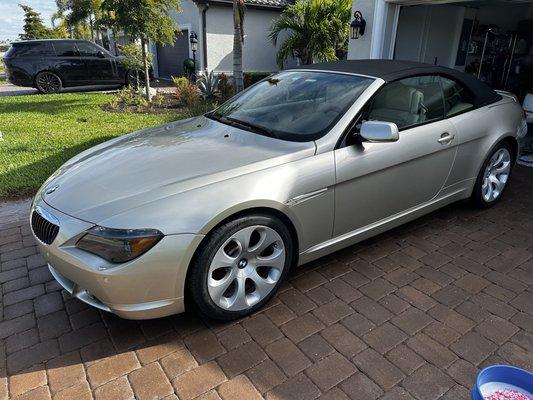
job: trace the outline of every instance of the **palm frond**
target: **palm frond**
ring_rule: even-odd
[[[280,65],[292,55],[299,54],[304,63],[319,61],[332,61],[336,59],[336,51],[347,43],[349,32],[349,25],[351,10],[351,0],[298,0],[295,4],[285,9],[279,18],[273,22],[268,36],[274,45],[278,45],[279,38],[281,33],[287,33],[286,37],[278,50],[277,61]]]

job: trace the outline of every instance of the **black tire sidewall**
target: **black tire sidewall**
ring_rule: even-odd
[[[130,74],[136,75],[134,70],[127,70],[126,74],[125,85],[128,86],[133,86],[137,85],[136,76],[131,76],[130,78]],[[144,73],[140,71],[139,74],[139,87],[143,87],[145,84]]]
[[[63,87],[63,83],[61,78],[55,73],[48,71],[42,71],[35,76],[35,86],[39,93],[46,94],[51,94],[60,92]],[[44,91],[38,86],[37,82],[40,75],[46,73],[51,74],[53,75],[58,79],[60,84],[58,89],[59,90],[50,92]]]
[[[260,308],[272,298],[287,275],[291,267],[294,249],[291,235],[289,229],[278,219],[269,215],[255,214],[249,216],[241,217],[224,224],[220,226],[210,233],[202,245],[192,263],[190,272],[187,283],[189,294],[199,311],[210,318],[220,320],[232,320],[241,318],[254,312]],[[228,311],[221,308],[214,303],[210,297],[207,286],[208,270],[215,253],[230,236],[242,229],[254,225],[261,225],[269,227],[275,230],[283,240],[286,254],[285,265],[281,276],[272,292],[262,300],[250,308],[242,311]]]
[[[487,157],[484,162],[479,172],[474,188],[471,199],[474,205],[480,208],[488,208],[499,202],[503,196],[507,188],[511,174],[513,165],[512,156],[512,150],[508,143],[504,142],[500,142],[492,149]],[[508,150],[511,156],[511,166],[508,179],[501,193],[495,200],[488,202],[483,198],[482,192],[482,188],[484,177],[485,171],[490,161],[494,154],[502,148],[504,148]]]

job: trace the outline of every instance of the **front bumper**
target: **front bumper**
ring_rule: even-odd
[[[40,200],[35,202],[32,211],[38,206],[54,216],[59,223],[60,228],[57,236],[49,246],[43,243],[34,235],[40,251],[48,264],[52,274],[65,290],[78,299],[97,308],[114,313],[124,318],[135,319],[149,319],[184,312],[184,287],[187,269],[195,250],[203,236],[191,234],[167,235],[152,249],[134,260],[121,264],[113,264],[93,254],[85,252],[74,246],[77,241],[93,224],[62,213]]]

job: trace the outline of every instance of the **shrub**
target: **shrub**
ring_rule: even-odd
[[[221,98],[224,100],[228,99],[234,95],[234,88],[229,78],[226,74],[222,73],[221,72],[218,76],[219,81],[218,88],[219,89]]]
[[[270,72],[245,72],[243,77],[244,81],[244,87],[246,88],[250,86],[271,75],[273,74]]]
[[[108,104],[113,110],[121,106],[140,107],[147,107],[148,103],[145,97],[137,90],[129,86],[127,86],[119,90],[113,97]]]
[[[144,84],[144,65],[142,55],[142,50],[140,46],[134,43],[121,46],[120,51],[123,58],[122,59],[121,63],[125,66],[127,70],[136,72],[136,80],[135,85],[140,86]],[[148,61],[149,67],[152,61],[152,57],[151,53],[147,53]],[[131,82],[132,84],[135,82]]]
[[[185,106],[190,107],[194,105],[199,102],[200,96],[200,92],[197,86],[188,82],[186,85],[181,85],[176,88],[175,95],[177,99],[180,104]]]
[[[197,116],[202,115],[210,111],[211,111],[217,107],[217,102],[205,101],[198,101],[193,104],[186,109],[183,114],[185,118],[189,118]]]
[[[171,79],[175,87],[176,86],[178,88],[181,86],[187,85],[190,83],[188,78],[183,76],[176,77],[172,76]]]
[[[220,97],[219,84],[219,78],[215,75],[213,71],[209,72],[206,70],[204,74],[197,80],[197,85],[200,90],[203,99],[209,99],[211,100]]]
[[[159,93],[152,97],[152,106],[158,108],[162,108],[165,104],[165,100],[166,100],[164,95],[160,93]]]

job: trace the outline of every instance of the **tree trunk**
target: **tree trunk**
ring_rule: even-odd
[[[242,59],[242,21],[240,21],[238,6],[237,1],[233,0],[234,27],[233,50],[233,75],[235,83],[235,92],[237,93],[243,90],[244,87],[243,82]]]
[[[143,37],[141,40],[142,54],[144,67],[145,79],[145,92],[146,98],[148,102],[151,102],[150,86],[149,71],[148,58],[145,39]]]
[[[91,34],[91,41],[93,42],[95,41],[94,32],[93,22],[92,13],[89,17],[89,21]]]

